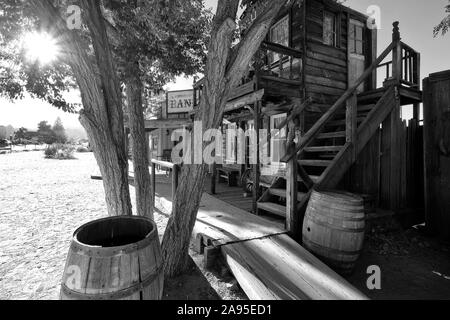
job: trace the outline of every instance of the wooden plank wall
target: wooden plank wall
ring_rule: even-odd
[[[414,119],[407,121],[400,122],[399,143],[399,150],[392,150],[391,145],[390,130],[391,132],[390,119],[385,121],[383,128],[372,138],[359,157],[357,161],[352,167],[341,182],[338,187],[357,194],[366,195],[371,199],[375,199],[375,205],[385,210],[404,211],[411,211],[424,208],[424,195],[423,144],[423,127],[419,125],[418,121]],[[400,174],[395,174],[391,167],[391,152],[397,152],[401,161],[399,166],[400,170]],[[416,220],[423,222],[424,214],[416,216]],[[399,194],[399,198],[393,203],[395,194]],[[393,185],[399,188],[396,192],[392,188]],[[400,179],[395,183],[390,183],[394,179]]]
[[[306,3],[306,44],[307,48],[304,66],[305,78],[305,92],[307,97],[312,97],[315,103],[313,107],[314,109],[307,113],[305,121],[305,127],[307,131],[333,103],[335,103],[348,87],[348,67],[347,44],[348,29],[347,22],[348,14],[340,11],[340,7],[336,6],[328,6],[321,0],[308,0]],[[323,26],[324,14],[326,10],[333,12],[337,15],[338,30],[336,47],[325,45],[323,43]]]
[[[442,239],[450,241],[450,71],[446,71],[434,74],[424,80],[424,136],[426,183],[426,224],[430,231],[439,235]]]

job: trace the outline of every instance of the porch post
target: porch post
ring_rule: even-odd
[[[256,165],[254,165],[253,176],[254,176],[253,200],[253,210],[254,214],[258,215],[259,213],[257,203],[259,199],[260,195],[259,189],[260,185],[260,132],[259,134],[260,128],[260,118],[261,106],[262,104],[260,100],[255,102],[254,111],[254,122],[256,134]]]

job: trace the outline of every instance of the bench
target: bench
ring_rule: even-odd
[[[238,186],[238,180],[240,173],[240,171],[236,169],[231,168],[221,167],[222,168],[217,168],[217,173],[219,177],[219,183],[223,181],[227,182],[229,187],[234,187]]]
[[[0,148],[0,154],[11,153],[12,153],[12,147],[4,147]]]

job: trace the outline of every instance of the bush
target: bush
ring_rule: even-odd
[[[56,144],[54,144],[46,148],[45,153],[45,157],[46,159],[67,160],[71,160],[75,159],[74,155],[75,149],[72,145]]]
[[[77,148],[76,152],[79,153],[87,153],[91,152],[89,149],[83,146],[81,146]]]

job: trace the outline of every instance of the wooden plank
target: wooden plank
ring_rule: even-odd
[[[337,132],[323,133],[317,136],[318,139],[328,139],[341,138],[345,138],[346,136],[346,132],[344,131],[341,131]]]
[[[323,160],[307,160],[301,159],[303,160],[299,160],[299,164],[303,166],[320,167],[325,167],[329,166],[332,162],[333,161]]]
[[[204,194],[202,199],[201,204],[197,218],[197,222],[194,229],[194,239],[200,234],[212,239],[210,245],[215,246],[219,246],[238,241],[243,241],[265,237],[270,235],[286,233],[282,223],[277,224],[249,213],[236,207],[230,205],[207,194]]]
[[[228,265],[244,291],[251,300],[367,300],[365,296],[323,263],[285,234],[251,241],[232,244],[221,247],[222,253]]]
[[[340,72],[342,73],[347,74],[348,71],[346,67],[344,67],[328,63],[325,61],[316,60],[311,58],[306,58],[305,61],[307,66],[315,67],[316,68],[328,70],[336,72]]]
[[[325,55],[344,61],[346,61],[347,58],[346,51],[342,49],[331,47],[330,46],[318,43],[310,43],[308,47],[311,51]]]
[[[304,149],[306,153],[307,152],[311,153],[330,152],[339,152],[342,148],[344,146],[321,146],[317,147],[308,147]]]
[[[332,79],[320,76],[315,76],[307,74],[305,79],[306,83],[311,84],[322,86],[330,87],[333,88],[343,90],[347,89],[347,83],[343,81],[341,81],[337,79]]]
[[[240,99],[235,100],[228,102],[226,106],[225,111],[226,112],[232,111],[243,107],[247,105],[253,104],[256,100],[261,100],[265,93],[263,89],[252,93],[240,98]]]
[[[332,64],[343,67],[347,67],[347,63],[345,59],[346,58],[336,58],[329,55],[321,54],[322,53],[313,52],[308,50],[307,53],[307,57],[313,59],[326,62]]]
[[[267,202],[259,202],[257,205],[259,210],[263,210],[279,216],[282,217],[287,217],[287,207],[275,203]],[[288,226],[288,231],[290,231],[289,228]]]
[[[305,68],[305,73],[309,75],[319,77],[336,80],[339,81],[346,83],[347,81],[347,74],[345,73],[328,70],[323,68],[319,68],[314,66],[306,65]]]
[[[330,87],[326,87],[328,86],[314,84],[306,82],[305,85],[307,91],[310,92],[322,94],[326,94],[331,95],[338,96],[342,95],[345,91],[345,89],[341,89]]]

